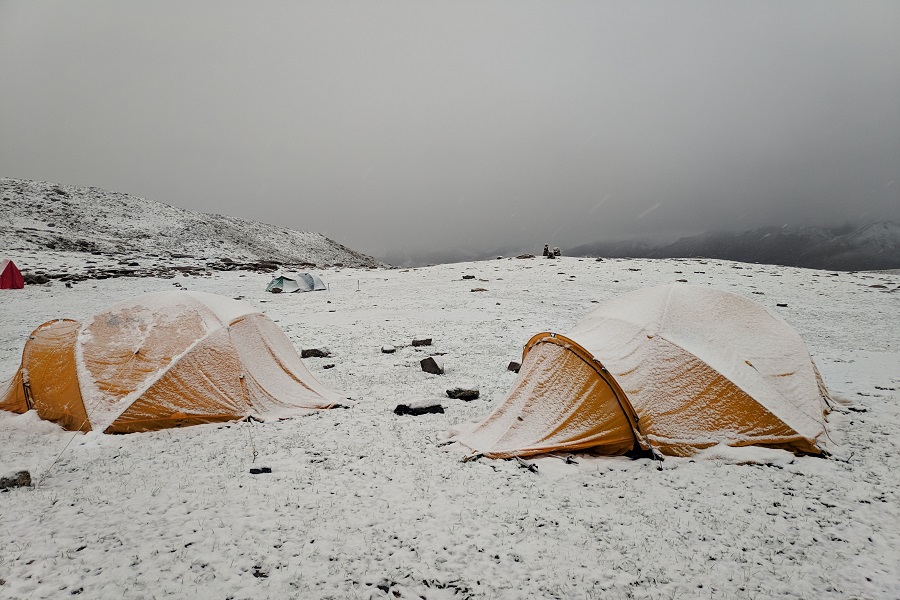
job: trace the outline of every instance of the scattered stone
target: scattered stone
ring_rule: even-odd
[[[515,460],[520,467],[528,470],[533,473],[538,473],[538,465],[532,462],[526,461],[516,455]]]
[[[604,260],[605,259],[599,257],[595,259],[595,262],[603,262]]]
[[[524,254],[516,256],[517,259],[528,259],[535,258],[535,255],[531,254]]]
[[[545,258],[550,259],[556,259],[556,255],[555,255],[551,253],[551,254],[546,255]]]
[[[449,398],[458,399],[466,401],[470,401],[479,398],[480,393],[477,385],[469,383],[455,386],[446,390],[446,393]]]
[[[387,354],[392,354],[396,352],[396,348],[394,346],[390,345],[386,345],[381,347],[381,352]]]
[[[323,366],[323,369],[330,369],[335,367],[335,364],[331,363]]]
[[[779,307],[786,307],[789,305],[786,303],[777,303],[776,306]]]
[[[519,373],[521,367],[521,363],[517,361],[512,361],[507,365],[507,370],[515,373]]]
[[[13,488],[16,487],[26,487],[31,486],[31,479],[29,471],[25,470],[22,470],[8,476],[0,477],[0,490]]]
[[[469,291],[473,292],[484,292],[489,291],[485,288],[484,288],[478,287],[480,288],[474,288]]]
[[[250,468],[249,472],[251,473],[249,474],[258,474],[271,473],[272,469],[269,467],[259,467],[257,468]]]
[[[425,346],[432,346],[432,338],[416,338],[412,340],[412,346],[416,347]]]
[[[683,279],[677,279],[676,282],[683,282],[685,283],[689,280]]]
[[[466,280],[471,279],[475,279],[475,276],[473,275],[464,275],[463,274],[462,279]]]
[[[301,358],[322,358],[331,356],[330,350],[326,347],[322,347],[318,348],[306,348],[301,350]]]
[[[431,356],[420,361],[420,365],[422,370],[428,373],[439,375],[444,374],[444,363],[442,358]]]
[[[408,401],[397,405],[393,412],[397,415],[407,415],[418,416],[424,414],[442,414],[445,412],[443,407],[439,398],[431,398],[412,401]]]

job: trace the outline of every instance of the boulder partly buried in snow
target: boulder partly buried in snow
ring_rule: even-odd
[[[323,358],[331,356],[331,350],[324,346],[322,347],[305,348],[301,350],[301,358]]]
[[[10,489],[16,487],[26,487],[31,486],[32,481],[29,471],[24,470],[10,472],[0,477],[0,490]]]
[[[454,386],[446,390],[446,393],[449,398],[458,399],[468,401],[478,399],[480,394],[479,388],[475,383],[466,383]]]
[[[415,416],[432,413],[443,414],[444,410],[440,398],[428,398],[424,399],[406,401],[396,406],[393,412],[397,415],[410,415]]]

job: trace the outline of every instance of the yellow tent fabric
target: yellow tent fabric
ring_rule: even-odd
[[[248,304],[212,294],[185,291],[150,294],[119,303],[83,322],[54,320],[37,328],[26,343],[20,368],[1,390],[0,409],[22,412],[34,407],[41,418],[51,420],[70,430],[125,433],[232,420],[253,416],[260,419],[286,417],[347,404],[346,398],[322,385],[306,368],[287,336],[272,321]]]
[[[821,453],[817,440],[825,433],[824,420],[828,407],[828,394],[800,336],[782,319],[757,303],[733,293],[711,288],[678,284],[645,289],[619,296],[594,311],[565,336],[547,332],[534,336],[525,347],[521,372],[509,396],[486,419],[455,439],[486,456],[498,458],[591,448],[599,454],[621,454],[636,446],[669,455],[686,456],[719,443],[735,446],[759,445],[812,454]]]

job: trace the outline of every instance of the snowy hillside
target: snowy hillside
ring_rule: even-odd
[[[14,373],[26,338],[35,326],[52,318],[84,318],[105,306],[140,293],[183,287],[244,298],[278,322],[298,349],[326,345],[332,356],[304,360],[320,381],[359,400],[354,407],[278,422],[207,425],[131,435],[69,433],[29,415],[0,414],[0,473],[29,468],[38,484],[0,494],[0,598],[35,600],[75,596],[98,599],[190,598],[405,599],[602,599],[740,598],[897,600],[900,578],[900,393],[900,273],[838,273],[708,260],[507,259],[406,270],[319,269],[331,291],[276,296],[265,292],[266,273],[215,271],[204,277],[134,277],[39,285],[0,293],[0,380]],[[566,332],[599,303],[624,292],[679,280],[733,291],[759,302],[791,323],[806,343],[839,407],[827,420],[831,458],[797,457],[780,450],[719,452],[697,460],[592,457],[584,454],[536,459],[536,473],[504,459],[461,462],[462,455],[439,445],[449,427],[480,418],[505,397],[517,376],[506,369],[532,335],[547,330]],[[392,410],[402,399],[443,397],[444,414],[397,416]],[[446,398],[445,390],[461,382],[475,382],[482,396],[470,402]],[[447,368],[443,377],[422,372],[418,361],[440,352]],[[62,255],[40,254],[48,269],[61,268]],[[434,338],[432,347],[412,347],[416,335]],[[392,355],[380,352],[385,343],[398,348]],[[259,466],[271,467],[271,473],[251,474]]]
[[[359,267],[380,265],[375,259],[353,251],[317,233],[296,231],[271,225],[224,216],[192,212],[157,202],[95,188],[84,188],[0,177],[0,205],[6,222],[0,232],[0,247],[6,252],[28,253],[52,251],[82,253],[82,261],[96,255],[110,261],[108,270],[117,275],[116,264],[121,269],[136,261],[143,271],[137,275],[163,271],[175,264],[200,264],[220,269],[265,264],[330,266],[336,264]],[[73,256],[66,268],[71,271],[79,259]]]

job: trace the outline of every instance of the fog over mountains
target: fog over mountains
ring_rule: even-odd
[[[537,240],[561,247],[563,254],[572,256],[623,258],[679,258],[702,257],[753,263],[845,271],[892,269],[900,268],[900,224],[889,220],[861,225],[844,225],[836,227],[819,227],[799,225],[771,226],[737,232],[709,232],[665,242],[639,238],[624,240],[600,241],[576,246],[567,246],[558,240]],[[541,254],[543,243],[499,247],[489,252],[480,252],[462,245],[452,250],[395,253],[384,259],[391,264],[409,266],[492,259],[501,256],[513,256],[524,253]]]
[[[667,244],[655,244],[645,241],[605,242],[601,241],[568,249],[567,254],[581,256],[668,258],[701,257],[819,269],[846,270],[871,270],[900,268],[900,224],[892,222],[878,222],[862,226],[847,225],[831,228],[792,225],[780,227],[764,227],[748,231],[708,233],[682,238]]]
[[[279,226],[215,214],[200,213],[133,196],[92,187],[80,187],[0,177],[0,206],[5,214],[6,226],[0,229],[0,245],[6,251],[50,251],[91,253],[112,262],[105,267],[112,275],[147,275],[148,258],[154,272],[169,269],[183,259],[196,265],[196,259],[205,260],[211,269],[263,269],[341,266],[372,267],[381,265],[410,266],[478,260],[529,253],[540,254],[544,241],[561,247],[565,255],[599,257],[674,258],[700,257],[831,270],[871,270],[900,268],[900,224],[890,221],[830,228],[792,225],[767,227],[741,232],[710,232],[663,244],[645,240],[603,241],[571,247],[547,239],[524,245],[508,245],[483,253],[462,243],[451,251],[416,249],[381,257],[384,262],[353,250],[318,233],[297,231]],[[130,268],[136,259],[143,258],[140,269]]]

